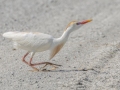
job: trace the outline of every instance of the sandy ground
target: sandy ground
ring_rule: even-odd
[[[56,37],[61,36],[66,26],[70,21],[75,20],[81,21],[87,19],[93,19],[93,21],[83,26],[78,30],[71,34],[68,41],[63,48],[51,61],[51,62],[63,65],[60,67],[56,70],[51,72],[30,72],[31,68],[22,62],[22,56],[27,52],[23,50],[19,50],[13,51],[12,43],[10,40],[3,38],[0,34],[0,90],[120,90],[120,0],[58,0],[0,0],[0,32],[1,34],[7,31],[37,31],[50,34]],[[48,51],[40,53],[37,53],[34,58],[34,62],[48,61],[49,52]],[[86,71],[79,71],[82,69],[90,69]],[[38,66],[39,69],[42,66]]]

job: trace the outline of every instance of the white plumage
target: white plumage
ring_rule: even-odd
[[[3,38],[4,37],[8,38],[12,40],[14,44],[14,47],[15,49],[20,48],[26,50],[27,52],[24,56],[22,60],[24,61],[22,62],[24,62],[30,66],[34,69],[38,71],[40,71],[35,67],[33,66],[37,65],[44,64],[46,65],[44,67],[49,64],[50,65],[56,68],[56,66],[60,66],[61,65],[50,63],[51,62],[46,62],[36,63],[32,64],[32,59],[35,53],[37,52],[41,52],[46,50],[50,50],[50,59],[52,59],[59,51],[65,43],[67,40],[69,35],[73,30],[77,30],[81,26],[86,23],[92,21],[90,20],[84,20],[86,21],[78,22],[74,21],[68,24],[67,28],[66,29],[60,38],[54,38],[50,35],[37,32],[17,32],[19,31],[13,32],[7,32],[3,34]],[[31,53],[31,57],[29,62],[26,61],[25,58],[29,53]]]
[[[50,35],[37,32],[7,32],[3,34],[4,37],[12,39],[14,43],[14,46],[16,49],[19,48],[32,52],[39,52],[47,50],[51,47],[53,41],[53,37]]]

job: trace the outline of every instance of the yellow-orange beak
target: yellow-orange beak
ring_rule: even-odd
[[[83,24],[85,24],[92,21],[92,19],[88,19],[90,20],[85,20],[81,22],[77,22],[76,24],[78,25]]]

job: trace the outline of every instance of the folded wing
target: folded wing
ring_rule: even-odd
[[[24,49],[39,50],[37,51],[41,50],[39,51],[43,50],[47,50],[49,47],[50,49],[50,47],[52,43],[53,37],[47,34],[45,34],[37,32],[7,32],[3,34],[3,37],[9,38],[13,40],[15,46],[16,44],[16,46]]]

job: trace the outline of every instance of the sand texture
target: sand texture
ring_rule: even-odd
[[[0,0],[0,90],[120,90],[120,0]],[[78,30],[70,34],[70,36],[67,42],[60,52],[50,61],[57,64],[61,64],[62,66],[53,71],[49,72],[31,72],[32,68],[31,68],[22,62],[22,58],[26,51],[20,49],[16,50],[13,50],[12,42],[8,39],[2,37],[2,33],[9,31],[36,31],[49,34],[55,37],[60,37],[65,29],[68,23],[75,20],[80,21],[87,19],[93,19],[93,21],[83,26]],[[48,61],[49,53],[48,51],[44,52],[36,53],[33,61],[36,62]],[[30,54],[26,59],[28,60],[30,58]],[[38,66],[39,69],[42,66]]]

